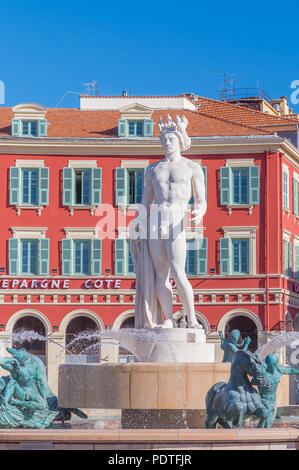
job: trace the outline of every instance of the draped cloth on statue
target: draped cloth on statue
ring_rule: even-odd
[[[162,311],[156,292],[156,276],[154,267],[150,253],[148,240],[146,239],[137,240],[131,239],[130,244],[130,250],[136,274],[136,289],[135,312],[135,328],[139,329],[144,328],[153,328],[159,324],[163,324],[163,318]]]

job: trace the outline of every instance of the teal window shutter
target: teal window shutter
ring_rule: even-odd
[[[145,119],[144,122],[144,135],[145,137],[149,137],[153,136],[153,130],[154,124],[152,119]]]
[[[49,203],[49,168],[47,167],[41,167],[39,170],[39,203],[42,205],[48,205]]]
[[[232,247],[231,251],[232,255],[232,274],[249,274],[249,239],[234,239],[231,241]]]
[[[292,277],[293,272],[292,271],[292,242],[288,242],[288,276],[291,277]]]
[[[92,274],[95,275],[100,275],[102,271],[102,240],[98,239],[94,239],[92,243],[93,243],[92,248]]]
[[[130,250],[130,240],[126,240],[127,259],[127,274],[135,274],[135,268],[133,262],[133,261]]]
[[[221,167],[220,170],[220,187],[221,201],[221,205],[226,205],[230,203],[230,168],[228,167]]]
[[[41,137],[46,137],[47,135],[47,120],[45,119],[39,119],[38,122],[38,136]]]
[[[207,201],[207,167],[205,166],[201,168],[203,169],[202,170],[204,175],[205,191],[205,198]]]
[[[63,205],[72,205],[73,203],[73,196],[72,198],[73,192],[73,169],[69,167],[65,167],[67,168],[63,168]]]
[[[127,120],[125,119],[119,119],[118,122],[118,136],[121,137],[127,137]]]
[[[135,171],[135,202],[136,204],[140,204],[142,200],[143,191],[144,187],[144,169],[138,169],[136,170]]]
[[[230,239],[225,237],[220,239],[220,273],[223,274],[228,274],[230,273],[229,264],[229,247]]]
[[[14,205],[19,203],[20,199],[20,168],[18,167],[10,167],[10,204]]]
[[[50,239],[46,238],[44,239],[40,239],[40,258],[39,256],[40,261],[40,265],[39,274],[42,275],[48,275],[49,273],[49,263],[50,245],[49,240]]]
[[[287,275],[288,271],[288,243],[285,239],[283,242],[283,269],[284,275]]]
[[[299,245],[295,245],[294,248],[294,276],[295,278],[299,278]]]
[[[250,183],[250,203],[253,204],[259,204],[259,176],[259,166],[251,166],[250,168],[249,166],[250,175],[249,179]]]
[[[100,168],[93,168],[92,171],[92,204],[95,205],[100,205],[101,203],[102,183],[102,169]]]
[[[198,256],[198,262],[197,264],[198,274],[207,274],[207,270],[208,252],[208,239],[206,238],[199,238],[198,243],[199,241]]]
[[[21,120],[19,119],[14,118],[12,119],[11,130],[12,130],[11,132],[12,136],[21,136]]]
[[[125,274],[125,244],[126,240],[122,239],[116,239],[115,242],[115,274],[117,275],[121,275]]]
[[[72,240],[70,239],[63,239],[62,242],[62,275],[71,275],[72,273],[71,265],[72,257]]]
[[[197,244],[197,240],[193,239],[190,239],[186,240],[186,259],[185,270],[187,275],[193,275],[197,274],[197,257],[198,253]]]
[[[119,167],[120,168],[116,168],[116,184],[115,182],[116,190],[116,194],[115,201],[117,206],[120,205],[125,205],[126,203],[126,196],[125,191],[126,183],[125,185],[126,170],[125,168]]]
[[[294,176],[293,179],[293,212],[296,216],[297,214],[297,203],[298,205],[297,196],[298,198],[297,189],[297,180]]]
[[[12,239],[9,239],[9,274],[12,275],[18,275],[19,273],[19,239],[14,238],[10,238]]]

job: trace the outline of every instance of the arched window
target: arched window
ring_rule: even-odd
[[[254,322],[249,318],[245,316],[239,315],[241,316],[236,316],[231,319],[227,323],[225,327],[225,337],[227,337],[230,331],[235,330],[235,329],[239,330],[241,334],[241,338],[244,339],[249,336],[251,340],[250,346],[249,344],[248,351],[255,352],[258,347],[258,335],[257,328]]]
[[[84,362],[86,363],[99,362],[99,342],[100,340],[99,335],[100,331],[95,321],[86,316],[78,316],[70,321],[66,329],[66,363],[80,363]]]
[[[46,329],[42,321],[37,318],[33,316],[27,316],[23,317],[16,321],[13,328],[12,335],[12,347],[16,349],[24,348],[31,354],[38,356],[46,365],[46,354],[47,348],[46,333]]]

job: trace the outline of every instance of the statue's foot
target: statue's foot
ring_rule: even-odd
[[[161,324],[161,328],[173,328],[174,326],[173,321],[170,319],[166,319],[162,325]]]
[[[197,321],[193,321],[195,322],[191,322],[189,323],[188,321],[187,326],[188,328],[199,329],[202,327]]]

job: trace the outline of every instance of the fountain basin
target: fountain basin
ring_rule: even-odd
[[[59,367],[59,406],[70,408],[122,409],[122,426],[135,428],[137,424],[142,422],[142,417],[147,416],[150,424],[152,414],[158,427],[170,428],[175,416],[179,427],[184,427],[181,423],[185,420],[182,410],[189,411],[185,416],[188,422],[193,422],[192,427],[203,427],[203,414],[201,410],[205,410],[205,398],[208,391],[216,382],[222,381],[227,382],[230,374],[230,363],[142,363],[114,364],[64,364]],[[287,406],[289,402],[289,383],[288,376],[283,376],[278,389],[278,406]],[[160,415],[160,424],[156,420]],[[162,413],[157,413],[158,409]]]

